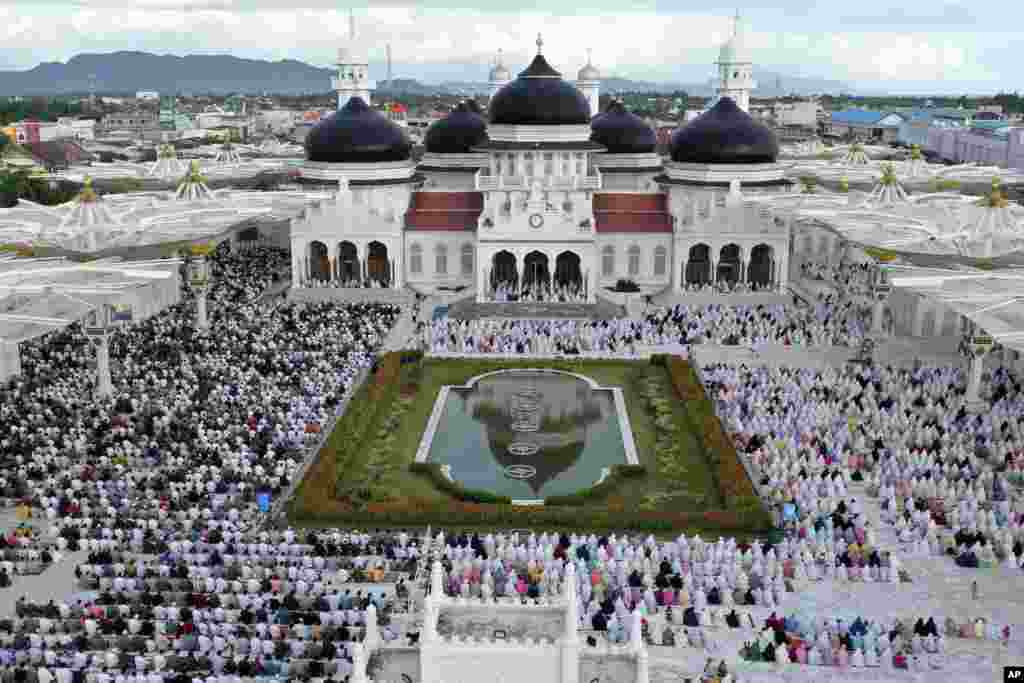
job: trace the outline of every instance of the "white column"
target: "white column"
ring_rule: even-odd
[[[587,298],[587,303],[596,303],[597,292],[599,287],[598,280],[598,269],[595,264],[591,264],[594,266],[589,269]]]
[[[647,651],[645,647],[636,653],[636,683],[649,683],[649,663]]]
[[[196,328],[204,331],[209,329],[207,298],[208,286],[198,286],[196,294]]]
[[[576,577],[574,564],[570,562],[566,567],[563,596],[566,603],[564,616],[565,620],[562,647],[562,672],[561,683],[577,683],[579,670],[579,645]]]
[[[366,674],[367,662],[364,647],[362,643],[358,642],[353,644],[352,649],[353,671],[350,679],[352,683],[368,683],[368,678]]]
[[[11,377],[21,374],[21,366],[19,346],[17,342],[0,342],[0,382],[4,381]]]
[[[113,392],[109,358],[109,340],[107,336],[103,335],[95,339],[97,367],[97,382],[96,389],[97,395],[103,398],[107,398],[111,396]]]
[[[874,334],[884,334],[884,315],[886,304],[886,300],[876,300],[873,306],[872,325],[871,332]]]
[[[379,643],[380,634],[378,628],[376,607],[371,603],[367,608],[365,616],[364,646],[369,653],[376,649]]]
[[[935,308],[935,319],[933,336],[942,336],[945,316],[946,307],[937,305]]]
[[[984,362],[985,354],[974,354],[969,358],[967,393],[966,394],[967,407],[973,411],[977,411],[983,409],[985,405],[980,396],[981,381],[984,368]]]
[[[489,260],[484,258],[482,250],[478,249],[476,253],[475,264],[477,274],[476,303],[483,303],[486,299],[486,294],[488,286],[487,277],[487,271],[490,266]]]
[[[918,297],[913,320],[911,334],[915,337],[920,337],[923,333],[923,327],[924,317],[928,303],[923,297]]]

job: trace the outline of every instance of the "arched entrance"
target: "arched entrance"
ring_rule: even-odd
[[[377,241],[373,241],[368,245],[367,266],[367,274],[370,280],[384,285],[389,287],[391,281],[390,264],[388,258],[387,246]]]
[[[500,286],[509,287],[514,289],[518,283],[518,275],[516,257],[509,251],[502,250],[494,255],[492,261],[492,267],[490,281],[492,290]]]
[[[689,251],[689,257],[685,267],[684,280],[687,284],[703,285],[709,283],[711,278],[710,249],[708,245],[704,244],[693,245]]]
[[[730,244],[723,247],[720,252],[720,256],[717,268],[716,281],[723,281],[732,284],[740,280],[741,276],[741,270],[740,247],[735,244]]]
[[[774,264],[772,247],[764,244],[759,244],[753,248],[748,268],[747,281],[751,284],[761,287],[770,286],[773,282],[773,268]]]
[[[348,241],[344,241],[339,244],[338,249],[339,277],[343,282],[360,281],[362,280],[356,245]]]
[[[309,251],[309,264],[310,278],[315,281],[326,282],[331,279],[330,272],[330,266],[327,246],[323,243],[319,241],[314,241],[310,244]]]
[[[533,251],[526,255],[524,259],[524,266],[523,283],[524,289],[530,289],[534,287],[548,288],[551,280],[547,255],[537,251]]]
[[[558,255],[556,259],[555,278],[555,283],[561,287],[567,287],[576,291],[582,291],[583,281],[583,277],[581,269],[581,260],[579,256],[573,252],[565,251]]]

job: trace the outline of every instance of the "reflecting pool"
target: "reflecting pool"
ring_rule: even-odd
[[[428,453],[427,461],[450,466],[451,477],[467,488],[487,490],[519,501],[572,493],[596,484],[604,468],[628,462],[612,389],[594,388],[586,380],[567,374],[528,370],[510,370],[481,377],[471,388],[450,387]]]

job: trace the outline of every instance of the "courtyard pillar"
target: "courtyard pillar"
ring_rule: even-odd
[[[923,296],[918,298],[912,323],[912,328],[911,332],[913,337],[921,337],[923,334],[923,323],[928,304],[927,300]]]
[[[984,360],[994,344],[992,337],[988,335],[972,324],[972,330],[961,345],[961,351],[968,359],[967,378],[967,389],[965,397],[967,410],[976,413],[986,410],[986,404],[980,395],[982,377],[984,369]]]

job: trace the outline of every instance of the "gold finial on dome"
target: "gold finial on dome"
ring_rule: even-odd
[[[538,55],[542,54],[543,42],[542,35],[538,32],[536,41],[537,51]]]
[[[92,187],[92,180],[91,176],[86,175],[83,180],[83,188],[79,193],[77,199],[81,202],[90,203],[98,200],[98,196]]]
[[[997,176],[993,176],[991,184],[991,192],[983,196],[977,205],[995,209],[1006,208],[1009,204],[1007,197],[1001,190],[1001,179]]]

